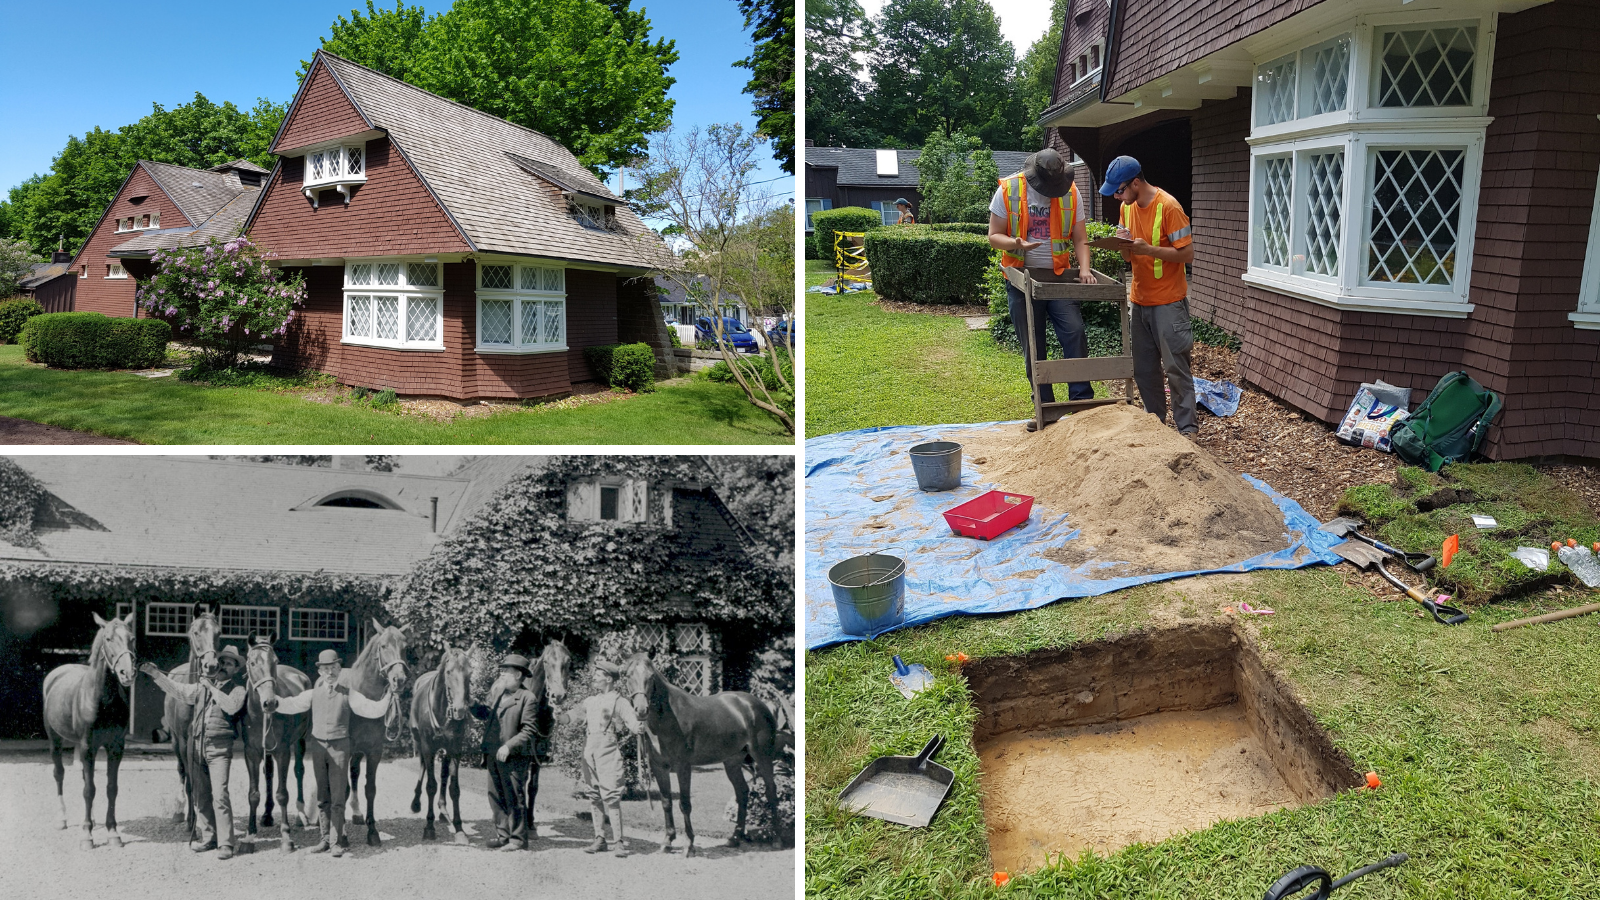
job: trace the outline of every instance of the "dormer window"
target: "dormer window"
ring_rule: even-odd
[[[327,147],[307,151],[304,157],[304,173],[303,184],[305,196],[316,205],[320,191],[331,188],[337,190],[344,196],[345,204],[349,203],[351,186],[364,183],[366,179],[365,160],[365,142]]]
[[[116,220],[116,232],[119,233],[159,228],[159,211],[152,211],[151,213],[135,216],[124,217]]]
[[[615,226],[615,207],[584,196],[572,195],[569,199],[569,207],[582,227],[604,230],[613,230]]]
[[[567,518],[571,521],[626,523],[642,523],[647,521],[648,492],[646,482],[638,479],[596,478],[569,483],[567,495]]]

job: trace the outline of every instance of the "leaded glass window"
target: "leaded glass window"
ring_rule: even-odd
[[[1256,127],[1266,126],[1290,120],[1295,116],[1296,66],[1295,55],[1291,54],[1258,67],[1254,88],[1256,100]]]
[[[1299,112],[1300,117],[1319,115],[1346,109],[1349,91],[1350,51],[1350,35],[1342,35],[1334,39],[1306,50],[1302,54],[1302,93]]]
[[[1305,225],[1306,253],[1306,271],[1311,274],[1335,277],[1339,272],[1339,246],[1342,236],[1342,215],[1344,156],[1342,150],[1312,153],[1308,157],[1306,178],[1307,210]]]
[[[400,298],[396,296],[375,296],[376,314],[375,318],[376,324],[375,335],[379,340],[399,341],[399,308]]]
[[[1377,35],[1375,53],[1378,60],[1378,71],[1374,86],[1376,107],[1423,107],[1466,106],[1472,103],[1477,30],[1475,24],[1433,28],[1399,27],[1382,30]]]
[[[1284,268],[1288,263],[1291,214],[1292,160],[1289,156],[1260,159],[1259,167],[1260,191],[1259,195],[1260,209],[1257,231],[1257,253],[1260,264]]]
[[[347,304],[347,336],[354,337],[372,337],[372,326],[371,297],[366,295],[353,295],[348,297]]]
[[[483,289],[512,289],[512,267],[508,265],[484,265],[480,267]]]
[[[408,263],[406,269],[407,283],[411,286],[437,287],[439,283],[438,265],[434,263]]]
[[[406,340],[416,342],[432,342],[437,339],[439,298],[430,296],[413,296],[408,299],[406,310]]]
[[[479,343],[484,344],[510,345],[512,341],[512,299],[482,299],[480,305]]]
[[[1454,281],[1463,186],[1464,152],[1459,149],[1401,149],[1375,151],[1371,164],[1371,214],[1367,253],[1367,278],[1372,281],[1428,285],[1452,285]]]

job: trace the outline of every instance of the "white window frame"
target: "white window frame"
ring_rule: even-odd
[[[318,608],[293,608],[289,610],[288,627],[288,639],[296,641],[331,643],[347,643],[349,639],[349,613],[334,610]],[[336,637],[307,636],[304,618],[313,613],[323,613],[341,617],[341,626],[342,636]]]
[[[302,152],[302,185],[304,195],[316,205],[321,191],[331,189],[339,190],[347,206],[350,201],[350,187],[366,183],[368,170],[367,146],[365,141],[344,141],[328,143],[307,148]],[[318,156],[323,159],[323,171],[318,175],[313,176],[313,158]],[[352,172],[351,158],[353,153],[357,153],[359,172]]]
[[[444,350],[444,264],[421,257],[380,257],[347,260],[345,265],[341,325],[341,344],[410,351],[438,352]],[[408,340],[409,319],[413,312],[413,301],[432,299],[435,309],[434,340]],[[398,296],[397,340],[376,337],[376,309],[378,296]],[[438,285],[413,285],[409,283],[409,267],[413,264],[436,266]],[[352,307],[365,296],[368,309],[368,323],[371,335],[352,334]],[[376,284],[379,265],[398,265],[398,282],[395,286]],[[368,266],[366,283],[356,283],[359,266]]]
[[[109,280],[124,280],[129,277],[124,267],[119,263],[107,263],[107,273],[105,278]]]
[[[900,214],[895,203],[891,201],[883,201],[871,201],[872,208],[880,213],[881,222],[885,226],[896,225]]]
[[[596,477],[575,480],[569,483],[567,491],[567,517],[569,521],[623,525],[637,525],[648,523],[649,486],[646,480],[617,477]],[[602,518],[602,489],[618,489],[617,517],[613,519]]]
[[[566,289],[567,275],[566,268],[558,263],[530,263],[525,260],[507,259],[481,259],[476,266],[477,289],[475,303],[475,350],[481,354],[517,354],[521,355],[566,352],[569,320]],[[510,302],[512,313],[510,343],[486,343],[483,336],[483,304],[486,300]],[[482,286],[485,266],[510,266],[512,270],[512,288],[490,288]],[[547,273],[537,270],[548,270],[560,273],[560,291],[524,286],[524,279],[531,270],[539,280],[535,284],[543,285]],[[523,326],[527,307],[536,305],[538,318],[537,342],[524,341]],[[549,308],[545,304],[560,303],[560,331],[554,340],[548,338],[545,317]]]
[[[1597,183],[1595,199],[1591,216],[1588,239],[1576,311],[1569,314],[1569,319],[1579,329],[1600,330],[1600,183]]]
[[[282,636],[280,611],[278,607],[223,604],[220,609],[219,620],[221,630],[220,634],[222,638],[248,638],[255,627],[270,631],[275,637]],[[244,613],[247,622],[259,622],[270,617],[270,625],[259,624],[242,631],[229,630],[229,612]]]
[[[145,630],[146,636],[173,637],[188,637],[188,629],[193,617],[193,609],[189,604],[177,603],[149,602],[145,608],[146,615]],[[176,630],[158,627],[153,619],[158,614],[165,616],[169,614],[182,623]]]
[[[1084,50],[1078,55],[1085,60],[1084,68],[1097,60],[1099,64],[1084,71],[1077,72],[1075,77],[1068,86],[1068,91],[1088,81],[1099,76],[1102,71],[1104,62],[1104,51],[1102,43],[1098,41],[1082,49]],[[1068,65],[1077,66],[1077,61],[1075,60]]]
[[[1258,103],[1252,102],[1248,267],[1243,282],[1340,309],[1463,318],[1474,310],[1469,298],[1484,143],[1496,24],[1494,12],[1467,18],[1424,11],[1364,16],[1338,23],[1286,43],[1264,48],[1257,56],[1258,68],[1292,55],[1296,61],[1295,117],[1270,125],[1257,125]],[[1369,280],[1366,276],[1376,152],[1390,149],[1459,149],[1463,151],[1461,195],[1452,284],[1424,285]],[[1386,108],[1372,106],[1378,67],[1377,35],[1391,26],[1438,28],[1475,24],[1477,32],[1470,106]],[[1342,148],[1344,159],[1339,272],[1331,277],[1306,272],[1307,160],[1312,154]],[[1292,241],[1288,267],[1268,267],[1261,258],[1259,244],[1262,158],[1292,156]],[[1304,84],[1310,51],[1346,33],[1351,36],[1345,109],[1314,115],[1299,115],[1308,99]]]
[[[832,209],[832,200],[829,198],[806,198],[805,203],[805,231],[812,231],[814,228],[811,217],[815,213]],[[814,208],[813,204],[818,204]]]
[[[87,270],[87,264],[81,264],[80,267],[80,279],[85,279],[89,278]]]

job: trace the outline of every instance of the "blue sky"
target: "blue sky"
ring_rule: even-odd
[[[169,108],[190,101],[197,90],[214,102],[231,101],[246,110],[261,96],[280,103],[293,97],[300,60],[309,59],[335,19],[366,0],[286,0],[264,5],[217,2],[59,2],[0,0],[0,34],[8,37],[5,53],[0,54],[0,113],[7,127],[0,144],[0,193],[37,173],[47,173],[51,160],[72,134],[80,135],[96,126],[112,130],[149,114],[152,101]],[[750,73],[730,65],[747,54],[751,45],[735,0],[635,0],[651,19],[654,36],[674,40],[681,59],[668,72],[678,80],[669,93],[676,102],[673,121],[679,128],[739,120],[754,128],[750,96],[740,93]],[[766,153],[758,180],[785,175]],[[429,15],[449,8],[446,2],[425,3]],[[394,0],[383,0],[376,5],[392,8]]]

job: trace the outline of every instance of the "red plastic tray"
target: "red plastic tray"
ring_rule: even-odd
[[[1033,500],[1032,496],[1009,493],[1001,491],[989,491],[976,498],[943,513],[947,522],[956,534],[988,540],[999,536],[1011,528],[1025,523],[1029,517]]]

